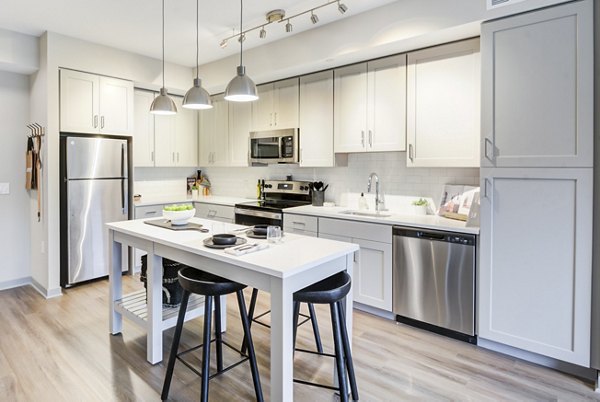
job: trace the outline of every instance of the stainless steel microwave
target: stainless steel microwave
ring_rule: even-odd
[[[285,129],[265,131],[250,132],[249,141],[249,164],[254,164],[299,163],[299,132],[297,128],[291,129]]]

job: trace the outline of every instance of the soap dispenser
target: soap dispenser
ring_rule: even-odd
[[[364,210],[368,209],[368,206],[366,198],[364,197],[364,193],[361,193],[360,197],[358,201],[358,206],[359,210]]]

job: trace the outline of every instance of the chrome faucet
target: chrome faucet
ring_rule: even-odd
[[[380,191],[379,180],[378,175],[374,172],[372,173],[371,173],[368,180],[368,184],[367,191],[371,193],[371,189],[372,179],[375,178],[375,189],[376,193],[375,200],[375,208],[377,212],[380,212],[380,206],[385,202],[381,199],[380,195]]]

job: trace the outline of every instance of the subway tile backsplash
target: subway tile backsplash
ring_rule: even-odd
[[[374,153],[348,154],[348,166],[328,168],[306,168],[295,165],[273,165],[266,167],[199,167],[208,176],[212,185],[212,193],[216,195],[247,197],[252,198],[256,196],[256,186],[258,178],[273,179],[284,179],[291,174],[294,180],[322,181],[330,186],[325,195],[325,201],[333,201],[340,205],[342,193],[358,193],[367,191],[367,178],[372,171],[379,175],[381,189],[384,194],[423,197],[431,197],[437,204],[444,184],[461,184],[479,186],[479,168],[407,168],[406,163],[406,152],[382,152]],[[185,178],[196,173],[195,168],[135,168],[135,191],[145,193],[149,192],[153,195],[161,195],[155,192],[173,191],[175,182],[181,181],[180,191],[184,192],[186,184]]]
[[[374,171],[378,174],[382,191],[386,194],[426,197],[430,197],[437,201],[441,193],[444,184],[462,184],[478,186],[479,180],[479,168],[407,168],[406,163],[406,152],[384,152],[376,153],[348,154],[348,166],[328,168],[306,168],[293,165],[273,165],[266,167],[251,167],[229,168],[207,167],[201,168],[204,174],[207,174],[211,181],[213,194],[217,195],[255,197],[257,178],[282,179],[291,174],[294,180],[322,181],[330,186],[326,192],[326,201],[340,202],[341,194],[347,192],[358,193],[367,191],[367,180],[370,173]]]

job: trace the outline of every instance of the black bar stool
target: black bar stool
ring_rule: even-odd
[[[264,401],[256,359],[245,302],[242,291],[246,286],[194,268],[186,267],[179,271],[179,282],[184,290],[166,373],[161,398],[163,400],[167,400],[176,358],[202,378],[201,395],[201,401],[208,401],[209,380],[248,360],[249,360],[254,386],[257,401]],[[238,304],[248,351],[247,357],[223,369],[222,345],[224,344],[234,350],[241,352],[223,340],[221,332],[221,314],[220,296],[236,292]],[[205,296],[203,336],[203,344],[177,354],[189,298],[192,293]],[[202,371],[198,372],[195,368],[184,360],[181,356],[202,347]],[[217,372],[211,376],[209,372],[210,362],[210,345],[212,341],[216,342],[217,362]],[[213,300],[215,305],[215,340],[211,341],[211,328],[212,308]]]
[[[299,315],[305,318],[302,322],[297,322],[297,326],[305,323],[311,321],[316,346],[318,353],[323,353],[323,349],[317,320],[315,311],[312,303],[308,303],[309,316],[301,313]],[[270,310],[267,311],[255,316],[254,313],[256,305],[258,293],[258,289],[253,288],[249,307],[249,313],[250,325],[254,322],[268,328],[271,326],[258,320],[260,318],[270,313]],[[246,350],[245,337],[242,343],[242,353],[245,353]]]
[[[330,308],[335,351],[334,355],[321,352],[315,352],[298,349],[298,351],[306,352],[335,358],[339,384],[338,388],[332,386],[294,379],[297,383],[336,390],[340,391],[340,398],[342,402],[348,401],[348,387],[346,377],[347,372],[353,400],[359,399],[347,329],[345,325],[345,314],[343,304],[343,300],[351,289],[351,277],[345,272],[341,272],[298,291],[294,295],[294,328],[293,332],[295,345],[300,304],[301,302],[313,304],[329,304]]]

